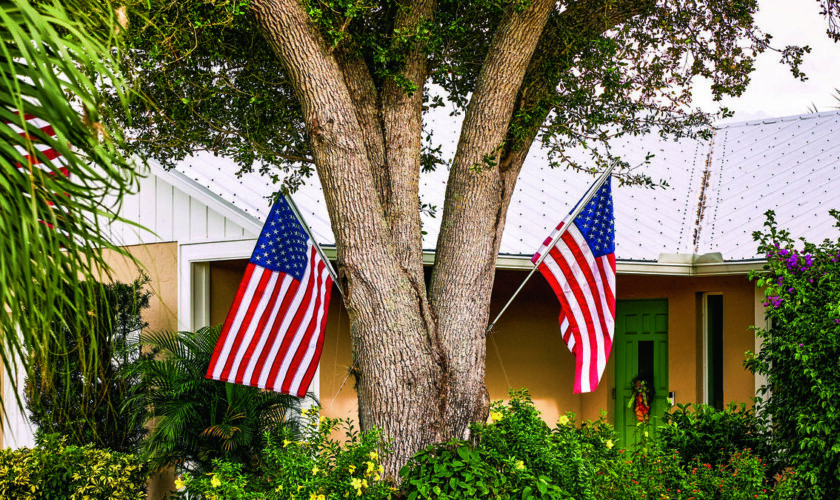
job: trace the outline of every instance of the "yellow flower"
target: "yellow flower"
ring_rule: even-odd
[[[175,480],[175,485],[176,489],[180,490],[184,488],[185,487],[185,483],[182,478],[179,478]]]
[[[366,480],[364,479],[363,478],[361,482],[362,488],[367,488],[368,486],[368,484]]]
[[[384,466],[380,464],[377,469],[377,471],[380,475],[381,474],[384,472]]]
[[[379,457],[377,452],[375,451],[371,451],[368,455],[371,460],[377,460]]]
[[[353,474],[355,472],[356,468],[356,466],[352,464],[348,467],[350,474]]]
[[[381,479],[381,477],[379,473],[376,473],[373,478],[374,481],[380,481]]]
[[[283,445],[284,449],[286,447],[290,444],[292,444],[292,441],[288,440],[289,439],[284,439],[283,441]]]
[[[558,425],[565,426],[569,424],[570,420],[568,416],[566,415],[561,415],[558,420]]]
[[[221,482],[215,474],[214,474],[211,480],[211,486],[214,488],[218,488],[222,484]]]
[[[312,473],[313,475],[317,475],[320,469],[317,466],[313,466]]]
[[[608,449],[612,449],[614,446],[614,444],[612,440],[610,439],[606,441],[606,445]]]
[[[515,467],[516,470],[523,470],[525,469],[524,462],[520,460],[516,462]]]
[[[490,418],[491,422],[495,424],[496,423],[502,419],[503,415],[501,412],[497,411],[492,411],[490,414]]]
[[[354,489],[359,490],[362,486],[362,480],[358,478],[353,478],[351,481],[351,485]]]
[[[281,492],[283,490],[283,486],[282,484],[278,486],[275,490],[275,492]]]

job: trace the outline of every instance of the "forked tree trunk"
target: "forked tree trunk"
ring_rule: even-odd
[[[329,48],[297,0],[251,0],[253,17],[285,68],[300,101],[313,154],[336,239],[339,277],[350,318],[361,428],[379,427],[393,443],[393,453],[385,459],[386,470],[391,477],[420,447],[452,437],[466,437],[470,422],[487,419],[488,401],[485,385],[485,335],[496,260],[507,210],[522,163],[537,129],[526,134],[526,142],[512,152],[506,139],[515,110],[529,105],[521,89],[530,64],[537,43],[552,45],[540,37],[556,1],[532,0],[523,11],[513,5],[496,30],[466,113],[460,140],[450,173],[431,283],[427,291],[423,274],[418,185],[420,166],[422,91],[427,75],[426,61],[419,47],[407,55],[402,74],[419,88],[409,95],[390,80],[378,91],[365,64],[351,50]],[[435,0],[406,0],[395,19],[395,29],[412,29],[433,14]],[[615,0],[588,0],[587,6],[600,2],[617,5]],[[551,82],[543,82],[541,91],[551,93]],[[485,158],[493,158],[495,165],[483,163]]]
[[[310,141],[336,239],[339,280],[345,292],[344,301],[349,314],[356,367],[360,425],[364,428],[380,427],[386,437],[394,440],[394,452],[385,459],[390,475],[419,448],[444,436],[441,401],[447,390],[447,379],[434,324],[427,312],[425,293],[412,280],[412,272],[401,265],[381,199],[390,199],[381,192],[386,184],[369,160],[363,132],[339,65],[295,0],[259,0],[251,3],[252,10],[267,39],[284,64],[300,99]]]

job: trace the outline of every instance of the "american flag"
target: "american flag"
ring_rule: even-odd
[[[268,389],[300,397],[304,396],[314,376],[321,355],[332,281],[326,262],[322,260],[285,198],[279,197],[271,211],[261,233],[221,332],[207,374],[207,378]]]
[[[24,160],[31,165],[44,164],[43,158],[39,157],[37,153],[30,155],[30,152],[39,151],[52,165],[55,171],[59,172],[65,176],[69,176],[68,169],[64,166],[65,162],[58,152],[48,144],[40,140],[34,133],[34,129],[40,129],[46,136],[53,137],[57,134],[52,126],[47,121],[25,113],[24,118],[26,122],[26,130],[21,129],[16,122],[6,122],[7,125],[21,136],[31,141],[31,147],[35,151],[29,151],[18,145],[13,146],[24,156]],[[23,165],[18,164],[18,168],[22,168]],[[20,115],[17,111],[13,113]]]
[[[610,183],[608,178],[606,183],[601,187],[573,221],[569,221],[571,214],[561,222],[531,259],[536,264],[542,254],[548,253],[538,268],[549,282],[561,304],[559,319],[562,336],[569,349],[576,357],[574,394],[590,392],[596,389],[603,373],[611,350],[615,319],[615,282],[616,272],[613,210]],[[560,229],[567,224],[571,224],[553,248],[548,249]]]

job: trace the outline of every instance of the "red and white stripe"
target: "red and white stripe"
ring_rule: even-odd
[[[307,250],[309,261],[301,282],[283,272],[269,270],[253,263],[249,263],[222,330],[208,373],[208,378],[267,389],[303,397],[312,382],[321,354],[332,280],[325,264],[310,241]]]
[[[575,223],[571,225],[539,266],[539,270],[549,282],[561,304],[560,322],[563,338],[571,352],[576,355],[576,369],[574,393],[592,392],[596,389],[605,369],[612,345],[615,320],[615,290],[616,266],[614,253],[595,258]],[[564,220],[546,240],[531,260],[535,263],[546,250],[562,226]]]
[[[68,177],[68,170],[64,166],[66,163],[59,153],[47,143],[41,142],[37,136],[31,133],[34,128],[40,129],[46,136],[54,137],[56,133],[52,125],[40,118],[26,114],[24,116],[28,131],[23,130],[14,122],[6,122],[12,130],[31,141],[31,147],[40,152],[49,160],[55,170]],[[28,165],[38,165],[44,163],[38,155],[16,144],[15,149],[22,154]],[[19,168],[24,166],[19,164]]]

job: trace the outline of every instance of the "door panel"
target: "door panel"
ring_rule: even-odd
[[[667,407],[668,383],[668,300],[659,299],[655,300],[635,300],[617,301],[616,313],[615,348],[616,376],[615,427],[621,441],[620,446],[633,449],[641,438],[633,408],[628,408],[628,404],[633,396],[630,383],[638,374],[651,382],[654,389],[654,395],[652,403],[649,431],[653,435],[657,426],[661,425],[661,418]]]

